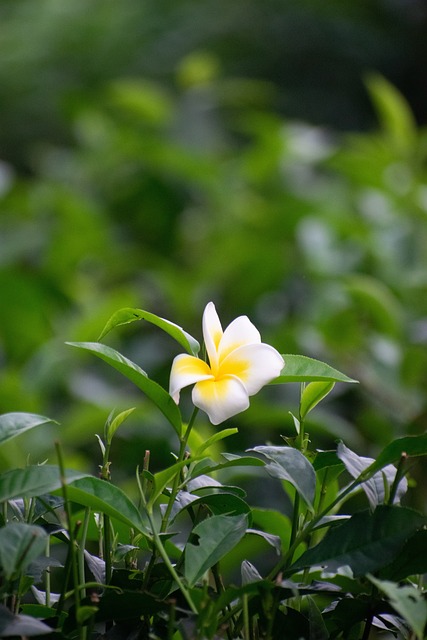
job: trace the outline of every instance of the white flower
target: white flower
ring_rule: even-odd
[[[210,302],[206,306],[203,316],[203,333],[209,364],[199,358],[185,354],[178,355],[173,361],[170,378],[170,394],[178,404],[181,389],[195,383],[192,395],[193,404],[207,413],[212,424],[216,425],[248,408],[249,404],[249,397],[257,393],[267,383],[278,377],[285,363],[281,355],[272,347],[262,342],[259,332],[246,316],[237,317],[223,332],[214,304]]]

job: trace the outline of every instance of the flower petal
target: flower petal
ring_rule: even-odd
[[[230,353],[221,363],[218,376],[230,375],[235,376],[243,383],[249,396],[253,395],[259,391],[262,387],[280,375],[280,373],[285,363],[278,351],[269,345],[263,343],[259,344],[252,344],[241,346]]]
[[[218,347],[219,362],[221,362],[235,349],[248,344],[261,344],[261,337],[259,331],[252,323],[247,316],[240,316],[231,322],[225,330]]]
[[[215,306],[213,302],[209,302],[205,308],[203,316],[203,335],[207,353],[209,358],[210,366],[215,374],[218,364],[218,354],[217,352],[219,344],[223,335],[223,331]]]
[[[200,359],[186,354],[182,354],[175,357],[172,365],[170,377],[169,392],[176,403],[178,403],[181,389],[191,384],[204,380],[208,380],[213,377],[211,370],[207,363]]]
[[[239,379],[233,376],[225,376],[218,380],[207,380],[198,382],[195,386],[192,393],[192,398],[194,405],[206,412],[212,425],[217,425],[229,418],[243,411],[249,407],[249,400],[248,395],[244,386]]]

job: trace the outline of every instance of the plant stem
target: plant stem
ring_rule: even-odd
[[[59,442],[55,442],[55,446],[57,454],[60,473],[60,479],[64,501],[64,506],[67,520],[67,524],[69,539],[69,556],[73,580],[76,614],[77,621],[79,617],[79,611],[81,600],[79,585],[79,575],[76,557],[76,542],[72,523],[72,519],[70,503],[68,499],[67,488],[64,463],[61,449]],[[81,623],[77,622],[78,634],[80,639],[82,640],[85,636]]]
[[[298,546],[306,539],[313,529],[328,512],[356,487],[360,484],[360,478],[356,478],[351,484],[341,491],[338,495],[323,511],[310,521],[306,527],[298,534],[286,553],[269,574],[268,579],[273,579],[283,568],[288,566]]]
[[[46,607],[50,607],[51,603],[51,583],[50,566],[48,566],[46,570],[45,577],[45,603]],[[46,558],[50,558],[50,538],[49,535],[46,544]]]
[[[86,541],[88,528],[91,510],[90,511],[90,507],[86,507],[85,512],[82,529],[81,539],[78,551],[78,556],[79,572],[80,576],[79,580],[81,585],[84,585],[85,581],[85,564],[84,553],[86,545]],[[81,593],[81,597],[84,598],[86,597],[86,589],[82,586]]]
[[[388,503],[391,507],[393,505],[396,495],[399,484],[405,474],[405,467],[408,457],[406,453],[402,452],[397,468],[395,476],[390,492]]]
[[[149,521],[151,530],[153,535],[153,540],[159,554],[162,558],[170,573],[176,582],[179,588],[186,600],[193,614],[199,614],[189,592],[174,568],[165,549],[153,519],[151,509],[146,509],[146,514]],[[141,482],[137,471],[136,477],[139,490],[144,507],[147,507],[146,499],[142,489]]]
[[[103,514],[103,553],[105,565],[105,583],[108,584],[110,583],[112,571],[111,552],[111,527],[110,518],[107,514]]]
[[[161,532],[165,532],[167,528],[172,508],[179,490],[180,478],[180,472],[177,472],[175,476],[171,492],[165,512],[162,519],[161,528]],[[180,437],[180,448],[177,460],[177,462],[182,462],[185,456],[187,443],[199,409],[195,407],[191,416],[184,434]]]

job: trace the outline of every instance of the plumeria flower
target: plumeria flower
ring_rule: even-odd
[[[195,384],[192,393],[193,404],[207,413],[212,424],[216,425],[241,412],[249,407],[249,397],[257,393],[261,388],[279,375],[285,363],[281,355],[272,347],[261,342],[260,333],[245,315],[238,317],[223,331],[214,304],[209,301],[203,315],[203,335],[209,363],[194,356],[183,354],[177,356],[173,361],[170,378],[170,394],[178,404],[181,389],[189,385]]]

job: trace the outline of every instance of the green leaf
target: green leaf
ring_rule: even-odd
[[[167,333],[173,338],[190,354],[197,356],[200,350],[200,344],[189,334],[177,325],[165,319],[161,318],[156,315],[140,309],[128,308],[123,308],[114,313],[105,326],[98,340],[102,340],[109,332],[117,326],[127,324],[139,320],[145,320],[157,326]]]
[[[53,492],[61,487],[60,472],[58,467],[54,465],[36,465],[27,467],[23,469],[14,469],[0,476],[0,502],[17,498],[27,498],[36,497],[40,495]],[[66,470],[65,476],[68,483],[80,478],[86,477],[88,474],[70,470]]]
[[[136,507],[130,500],[123,491],[111,483],[96,477],[88,476],[75,481],[67,486],[67,493],[68,497],[71,501],[90,508],[95,512],[103,513],[132,527],[144,534],[149,534],[150,530],[148,520],[146,521]]]
[[[427,454],[427,433],[417,436],[406,436],[398,439],[392,442],[383,449],[372,464],[366,469],[365,474],[371,475],[380,470],[388,464],[398,462],[403,454],[410,456],[419,456]]]
[[[427,621],[427,602],[422,591],[412,586],[399,586],[392,582],[377,579],[372,576],[368,576],[371,582],[381,591],[387,596],[392,606],[404,619],[408,624],[419,640],[425,639],[424,631]]]
[[[151,507],[160,495],[161,495],[168,484],[176,475],[184,467],[188,464],[188,460],[187,460],[177,462],[169,467],[157,473],[152,477],[153,483],[153,487],[148,504]]]
[[[193,535],[198,536],[198,544],[188,542],[185,548],[185,576],[192,587],[203,575],[210,568],[235,547],[245,534],[247,527],[247,519],[246,515],[231,516],[221,515],[213,516],[203,521],[193,529]]]
[[[409,106],[402,94],[390,83],[383,77],[378,74],[369,74],[366,80],[367,86],[379,116],[382,125],[386,133],[403,149],[410,148],[416,142],[417,136],[417,127],[416,122]]]
[[[136,407],[134,407],[120,413],[114,418],[110,422],[110,418],[107,422],[106,429],[106,440],[108,444],[111,444],[114,435],[117,430],[122,423],[132,414]]]
[[[398,582],[410,576],[427,574],[427,528],[416,532],[416,533],[406,541],[398,556],[394,559],[392,563],[382,569],[379,577],[382,579],[392,580]]]
[[[325,397],[329,394],[335,385],[335,382],[311,382],[305,386],[301,396],[300,405],[300,416],[302,421],[310,411]]]
[[[76,611],[76,619],[79,624],[83,624],[97,613],[98,608],[94,606],[85,605],[79,607]]]
[[[220,492],[215,492],[198,497],[186,492],[179,492],[176,503],[176,508],[172,515],[172,520],[186,508],[201,505],[207,506],[213,515],[223,515],[234,516],[244,514],[250,517],[251,510],[248,504],[241,498],[232,493],[222,491]]]
[[[305,601],[308,607],[308,616],[310,631],[310,635],[309,633],[310,640],[328,640],[330,637],[321,613],[313,597],[307,594]]]
[[[284,354],[285,365],[279,377],[272,381],[271,384],[281,384],[291,382],[310,382],[314,381],[327,382],[337,382],[356,383],[357,381],[347,376],[323,362],[302,355]]]
[[[330,529],[318,545],[308,550],[290,567],[289,572],[293,573],[307,567],[315,565],[322,565],[332,572],[345,565],[349,565],[356,577],[375,571],[389,564],[395,557],[402,547],[406,539],[427,524],[427,518],[413,510],[402,507],[393,507],[381,505],[372,513],[368,510],[356,513],[343,524]]]
[[[24,572],[30,563],[46,550],[47,534],[41,527],[24,523],[11,523],[0,529],[0,565],[5,578],[9,580],[20,572]]]
[[[190,467],[187,479],[191,480],[207,473],[212,473],[222,469],[235,467],[256,466],[261,467],[265,466],[265,462],[257,458],[249,456],[240,456],[236,454],[224,453],[220,455],[228,460],[223,463],[217,463],[209,458],[205,458],[196,463],[195,465]]]
[[[58,424],[55,421],[43,416],[29,413],[17,412],[5,413],[7,414],[0,415],[0,445],[24,432],[41,425],[52,423]]]
[[[237,428],[229,428],[220,431],[216,433],[205,441],[197,450],[195,453],[195,456],[198,457],[213,444],[239,432]]]
[[[137,620],[146,615],[151,616],[168,605],[148,593],[140,591],[133,591],[125,589],[120,589],[120,593],[112,590],[107,590],[99,601],[96,617],[97,622],[114,619],[115,620],[129,620],[133,619]]]
[[[260,453],[273,462],[265,466],[270,475],[290,482],[295,488],[304,500],[311,511],[314,512],[313,502],[314,502],[316,486],[316,475],[312,465],[300,451],[291,447],[257,446],[250,450]]]
[[[150,398],[163,414],[174,428],[179,436],[181,435],[181,415],[178,407],[172,398],[162,387],[152,380],[148,378],[147,374],[137,365],[112,348],[98,343],[87,342],[79,343],[68,342],[67,344],[81,349],[95,355],[117,370],[130,380]]]

